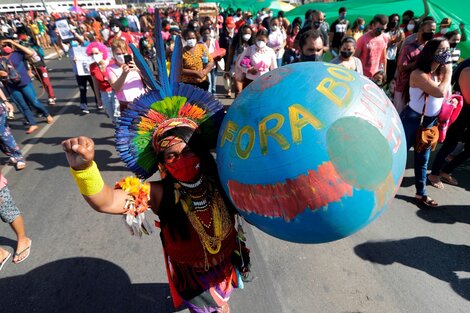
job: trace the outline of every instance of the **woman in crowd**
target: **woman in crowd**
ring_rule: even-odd
[[[365,28],[365,21],[363,18],[359,17],[353,22],[353,23],[352,27],[346,31],[345,36],[351,37],[357,42],[358,39],[363,35]]]
[[[214,96],[216,92],[217,67],[215,64],[221,60],[225,56],[226,52],[226,49],[221,49],[218,42],[215,38],[215,32],[211,28],[207,26],[203,26],[200,31],[201,33],[201,42],[205,44],[211,56],[214,61],[214,67],[210,72],[208,77],[209,79],[209,90]]]
[[[277,68],[277,59],[274,50],[267,46],[268,40],[268,32],[265,30],[259,30],[256,36],[255,44],[246,49],[239,57],[236,66],[246,75],[243,84],[244,88],[255,79],[272,70]]]
[[[281,67],[283,58],[285,52],[286,40],[286,34],[284,29],[278,18],[273,18],[270,22],[269,27],[268,46],[273,49],[276,54],[277,67]]]
[[[34,54],[32,50],[27,48],[12,40],[5,39],[0,41],[0,45],[2,46],[1,56],[5,61],[0,72],[0,76],[7,79],[2,80],[13,100],[17,104],[20,111],[24,114],[26,121],[30,126],[26,133],[31,134],[39,128],[32,112],[32,109],[35,109],[45,117],[48,124],[53,123],[53,119],[47,110],[37,98],[30,76],[28,74],[25,63],[27,59],[31,58]],[[9,67],[10,66],[18,73],[15,81],[10,80],[8,72],[4,67]]]
[[[109,82],[106,75],[106,69],[110,62],[108,58],[108,49],[104,44],[97,42],[93,42],[87,46],[86,53],[94,59],[94,63],[90,64],[90,73],[93,79],[94,89],[99,91],[100,95],[97,100],[98,100],[98,107],[104,107],[106,113],[112,120],[115,124],[120,116],[119,101],[117,100],[116,95]]]
[[[286,40],[286,44],[284,56],[284,62],[285,64],[289,64],[294,63],[297,58],[298,60],[299,54],[299,53],[294,44],[295,42],[296,37],[298,34],[300,30],[300,23],[298,23],[294,22],[290,27],[290,31],[288,32]]]
[[[182,82],[196,86],[207,91],[209,88],[209,84],[208,75],[211,71],[213,69],[214,63],[213,59],[207,48],[204,44],[197,42],[196,32],[192,30],[188,30],[184,33],[184,37],[186,44],[183,49],[182,72],[182,76],[181,78]]]
[[[455,70],[457,66],[460,59],[461,54],[461,50],[458,48],[458,44],[460,43],[462,38],[461,34],[458,30],[454,30],[446,33],[444,36],[449,42],[450,48],[451,57],[451,61],[453,66],[453,70]]]
[[[10,164],[15,166],[17,170],[21,170],[26,167],[26,163],[23,155],[12,134],[7,122],[8,113],[13,113],[14,109],[13,105],[8,101],[5,95],[0,88],[0,98],[1,102],[0,107],[0,150],[8,156]]]
[[[464,104],[460,113],[456,121],[449,127],[446,138],[433,163],[431,174],[427,177],[433,186],[439,189],[444,189],[443,182],[453,185],[457,185],[458,181],[451,175],[454,170],[470,158],[470,59],[467,59],[459,64],[452,78],[452,82],[454,87],[454,92],[460,92],[464,100]],[[460,141],[464,143],[464,149],[458,154],[446,163],[446,159],[455,149]]]
[[[351,37],[344,37],[341,42],[340,50],[338,56],[329,62],[334,64],[338,64],[347,68],[355,71],[359,73],[359,74],[363,74],[362,65],[361,61],[356,57],[354,57],[354,53],[356,48],[356,41]]]
[[[125,41],[120,39],[116,39],[111,43],[111,48],[115,62],[108,65],[106,69],[106,75],[109,82],[113,89],[120,104],[120,111],[122,112],[127,106],[131,102],[136,98],[145,92],[144,85],[138,70],[134,62],[128,53],[128,49]]]
[[[450,84],[452,71],[451,66],[448,62],[450,58],[449,44],[447,40],[443,38],[436,38],[427,42],[417,59],[416,64],[416,69],[411,72],[409,87],[409,93],[405,89],[405,94],[409,95],[409,103],[400,116],[404,127],[407,145],[408,150],[416,144],[417,131],[420,126],[423,112],[424,110],[424,116],[422,124],[423,128],[430,128],[436,125],[438,116],[442,107],[443,99],[450,89]],[[426,191],[426,181],[427,167],[431,152],[431,147],[427,147],[418,152],[415,148],[414,157],[414,166],[416,193],[415,199],[417,203],[429,207],[435,207],[439,204],[429,196]]]
[[[400,16],[397,14],[393,14],[389,16],[389,21],[385,30],[385,35],[389,38],[386,52],[387,61],[386,76],[386,83],[389,83],[394,77],[396,72],[397,66],[397,56],[398,48],[401,44],[405,37],[403,31],[399,28],[400,22]]]

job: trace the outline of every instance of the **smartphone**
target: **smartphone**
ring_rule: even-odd
[[[132,60],[132,56],[130,55],[124,55],[124,58],[125,64],[129,64]]]

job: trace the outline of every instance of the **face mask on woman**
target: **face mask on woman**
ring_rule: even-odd
[[[93,60],[97,63],[101,62],[103,60],[103,56],[100,52],[99,54],[93,54],[92,59],[93,57]]]
[[[195,46],[197,42],[196,39],[187,39],[186,41],[186,45],[191,48]]]
[[[3,54],[5,55],[9,55],[11,54],[13,50],[12,47],[8,46],[4,46],[2,49]]]
[[[114,33],[118,33],[120,30],[120,28],[118,26],[114,26],[113,28],[112,26],[112,30]]]
[[[277,25],[273,25],[272,24],[271,29],[273,32],[278,30],[278,26]]]
[[[446,64],[450,61],[450,57],[451,57],[450,51],[445,51],[445,52],[435,55],[434,54],[433,60],[437,63],[442,65]]]
[[[347,59],[352,56],[353,52],[351,51],[340,51],[341,57],[345,59]]]
[[[359,25],[359,30],[363,31],[365,28],[365,26],[363,25]]]
[[[117,63],[122,64],[126,63],[125,62],[124,54],[119,54],[121,55],[114,55],[114,57]]]
[[[256,46],[260,49],[262,49],[266,47],[266,42],[261,40],[256,42]]]
[[[407,26],[407,30],[411,32],[412,31],[414,30],[415,26],[414,24],[408,24]]]
[[[251,34],[244,34],[242,37],[244,41],[249,41],[251,38]]]

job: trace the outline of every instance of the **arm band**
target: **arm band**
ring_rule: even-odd
[[[70,170],[73,177],[82,195],[86,196],[90,196],[94,195],[98,193],[102,190],[104,186],[104,182],[101,176],[98,168],[95,162],[93,161],[92,165],[88,168],[84,170],[80,170],[76,171],[71,168]]]

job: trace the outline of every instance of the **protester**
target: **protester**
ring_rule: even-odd
[[[295,47],[295,41],[298,34],[300,30],[300,23],[298,22],[293,22],[290,26],[290,30],[287,34],[285,51],[284,56],[284,64],[290,64],[297,60],[299,57],[299,53],[297,49]]]
[[[297,37],[301,38],[300,37],[303,33],[308,31],[311,30],[318,30],[320,33],[321,38],[323,42],[323,46],[324,52],[328,51],[329,49],[329,38],[328,31],[324,29],[325,17],[324,13],[320,11],[314,11],[311,16],[311,22],[310,24],[306,24],[300,31]]]
[[[126,109],[128,104],[136,98],[144,93],[144,85],[138,70],[134,62],[128,53],[128,47],[125,41],[117,38],[111,43],[111,48],[115,62],[108,65],[106,69],[106,76],[120,104],[120,110],[121,112]],[[126,55],[129,60],[126,63]]]
[[[346,19],[347,11],[345,7],[341,7],[338,12],[339,16],[331,25],[329,32],[330,46],[333,57],[337,57],[339,53],[339,49],[341,45],[341,41],[346,32],[349,27],[349,21]]]
[[[354,56],[356,45],[356,41],[351,37],[344,37],[341,42],[341,44],[338,56],[329,62],[334,64],[338,64],[354,71],[358,72],[359,74],[363,74],[362,65],[361,60]]]
[[[94,59],[94,63],[90,64],[90,73],[93,80],[94,90],[99,91],[100,95],[98,99],[98,107],[104,107],[106,113],[112,120],[115,124],[120,116],[120,105],[115,93],[112,88],[106,76],[106,71],[107,67],[110,63],[107,47],[103,44],[98,42],[94,42],[87,46],[86,53]]]
[[[321,36],[321,32],[318,30],[310,30],[299,36],[299,38],[300,62],[313,61],[322,61],[323,56],[324,52],[324,43]]]
[[[398,48],[401,44],[405,37],[403,32],[399,26],[399,18],[400,18],[398,14],[393,14],[389,16],[389,21],[385,30],[385,34],[388,38],[388,43],[386,53],[387,64],[386,69],[386,75],[387,73],[386,82],[388,83],[395,77],[397,66],[397,56]]]
[[[438,116],[442,107],[444,96],[449,92],[452,72],[451,66],[448,62],[450,58],[449,44],[447,40],[442,38],[435,38],[427,42],[422,51],[418,56],[416,63],[410,77],[409,91],[405,90],[410,96],[409,104],[400,115],[404,128],[407,146],[407,151],[416,144],[417,131],[421,123],[424,128],[430,128],[436,125]],[[415,146],[414,155],[414,167],[416,194],[415,199],[417,203],[426,207],[435,207],[439,204],[427,194],[426,189],[427,167],[431,152],[431,148],[429,145],[418,152]]]
[[[273,49],[276,54],[277,67],[281,67],[283,58],[285,51],[286,39],[286,35],[285,31],[278,18],[274,18],[270,20],[270,25],[268,39],[268,46]]]
[[[357,41],[363,34],[365,27],[365,21],[363,18],[359,17],[354,21],[354,22],[351,28],[346,31],[345,35],[349,37],[352,37],[357,43]]]
[[[460,113],[456,121],[448,129],[444,143],[434,159],[431,174],[427,177],[432,186],[440,189],[444,188],[443,182],[454,186],[458,185],[458,181],[452,176],[452,172],[459,166],[465,162],[470,158],[470,59],[467,59],[458,65],[451,81],[455,92],[459,92],[463,96],[464,104]],[[455,150],[459,142],[464,142],[464,149],[454,157],[450,161],[446,162],[447,157]]]
[[[451,60],[453,67],[454,71],[455,70],[457,66],[459,61],[460,61],[461,51],[458,46],[458,45],[461,41],[461,35],[459,31],[458,30],[454,30],[449,32],[448,32],[443,36],[449,41],[451,56]]]
[[[48,124],[53,123],[53,119],[47,110],[37,98],[31,79],[28,74],[25,63],[27,59],[31,58],[34,54],[32,50],[27,48],[12,40],[0,38],[0,45],[2,46],[0,72],[0,78],[7,89],[13,100],[25,117],[26,121],[30,126],[26,133],[31,134],[39,128],[31,110],[33,109],[37,110],[45,117]]]

